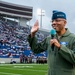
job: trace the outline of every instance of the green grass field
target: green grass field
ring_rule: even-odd
[[[0,75],[47,75],[47,66],[48,68],[47,64],[0,64]]]

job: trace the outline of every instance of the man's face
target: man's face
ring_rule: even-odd
[[[52,27],[57,31],[55,32],[60,32],[64,29],[66,24],[66,20],[61,18],[57,18],[57,19],[52,20]]]

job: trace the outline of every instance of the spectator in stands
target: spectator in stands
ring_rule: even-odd
[[[37,38],[36,40],[35,34],[39,29],[38,21],[36,21],[33,27],[32,27],[30,35],[28,36],[28,40],[30,44],[31,48],[34,53],[38,53],[42,52],[46,50],[48,50],[48,75],[75,75],[75,35],[70,32],[68,28],[65,28],[67,22],[66,18],[66,14],[64,12],[60,11],[53,11],[52,18],[52,22],[51,20],[52,24],[52,28],[54,28],[56,32],[55,36],[52,40],[51,38],[51,35],[46,38],[41,43],[37,43]],[[54,50],[51,49],[53,48],[51,48],[54,44]]]
[[[20,56],[20,63],[22,63],[22,53]]]
[[[28,63],[28,58],[25,54],[25,63]]]

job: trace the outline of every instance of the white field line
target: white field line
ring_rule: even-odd
[[[2,74],[7,75],[22,75],[20,74],[16,74],[12,73],[0,72],[0,75]]]
[[[33,70],[28,68],[33,68],[33,66],[13,66],[14,68],[17,68],[21,70],[24,70],[25,67],[27,68],[25,70],[29,70],[30,71],[48,72],[44,70]],[[23,68],[21,69],[21,68]]]

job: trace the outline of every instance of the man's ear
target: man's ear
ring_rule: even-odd
[[[67,21],[65,19],[64,24],[65,25],[66,25]]]

